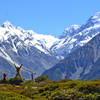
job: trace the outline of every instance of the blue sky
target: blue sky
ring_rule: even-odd
[[[20,26],[25,29],[31,29],[38,33],[46,34],[50,34],[55,36],[59,36],[63,32],[65,28],[73,24],[77,24],[80,25],[85,23],[89,17],[93,15],[96,12],[100,11],[100,0],[0,0],[0,24],[1,24],[6,21],[10,21],[13,25],[18,26]]]

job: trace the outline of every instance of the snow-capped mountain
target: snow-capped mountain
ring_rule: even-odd
[[[48,35],[46,35],[38,34],[31,30],[25,30],[19,27],[15,27],[8,21],[0,25],[0,62],[0,71],[9,71],[11,74],[11,70],[14,76],[14,68],[12,67],[14,63],[19,64],[23,63],[23,69],[24,67],[34,72],[37,72],[37,74],[40,74],[45,70],[51,67],[56,64],[57,60],[58,61],[54,55],[53,55],[49,49],[53,44],[54,42],[58,40],[58,39],[52,36]],[[25,76],[27,76],[27,74],[24,74],[25,70],[22,74]],[[10,74],[9,74],[10,76],[12,75]]]
[[[76,25],[72,25],[72,26],[65,29],[62,35],[58,38],[48,35],[38,34],[35,32],[31,30],[25,30],[20,27],[16,27],[14,26],[9,22],[8,21],[0,25],[0,59],[2,62],[1,64],[0,62],[0,67],[3,71],[6,68],[7,71],[8,66],[11,72],[11,70],[14,62],[18,64],[19,64],[23,63],[24,67],[28,67],[27,68],[36,72],[39,74],[40,74],[47,69],[48,69],[54,66],[58,61],[58,59],[64,59],[68,54],[73,52],[76,49],[80,47],[85,45],[87,43],[100,32],[100,11],[93,15],[95,16],[90,17],[88,21],[84,24],[80,26]],[[22,73],[25,75],[27,74]],[[4,66],[6,67],[3,67]]]
[[[80,78],[81,79],[86,79],[90,80],[95,79],[100,79],[100,33],[97,35],[91,40],[86,44],[83,46],[77,49],[71,53],[64,59],[62,60],[53,67],[47,70],[42,74],[44,75],[48,75],[51,80],[57,80],[57,81],[62,79],[69,78],[75,80]]]
[[[51,49],[55,54],[57,56],[60,58],[63,57],[64,59],[62,60],[53,67],[47,70],[42,74],[45,75],[49,75],[50,79],[54,80],[58,80],[66,78],[77,79],[79,78],[84,79],[96,79],[100,78],[99,72],[100,72],[100,37],[100,12],[98,12],[89,18],[89,19],[84,25],[80,26],[74,25],[70,27],[65,30],[63,35],[60,38],[59,42],[56,42],[51,48]]]
[[[17,37],[22,41],[23,41],[26,46],[33,46],[40,50],[41,51],[47,54],[49,54],[49,49],[53,44],[54,42],[58,40],[58,39],[52,36],[48,35],[46,35],[38,34],[31,30],[25,30],[19,27],[18,28],[14,27],[11,23],[7,21],[8,22],[6,22],[1,25],[0,26],[0,40],[1,42],[6,41],[10,38],[13,37],[13,36],[17,38]],[[17,51],[16,47],[17,46],[20,46],[22,45],[20,41],[16,44],[16,46],[14,44],[13,42],[13,48],[14,46],[13,51],[14,49],[17,53]],[[14,41],[15,40],[11,41],[14,42]]]
[[[90,17],[88,21],[84,24],[81,26],[76,25],[72,25],[71,27],[66,28],[62,36],[60,36],[60,39],[56,42],[55,43],[51,48],[51,51],[54,52],[55,56],[56,56],[61,59],[65,57],[70,53],[81,46],[82,46],[88,42],[95,36],[100,32],[100,12],[96,12],[98,13],[94,14],[94,16]]]

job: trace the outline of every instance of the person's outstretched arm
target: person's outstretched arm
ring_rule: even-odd
[[[22,63],[20,66],[20,69],[23,65]]]
[[[15,69],[17,67],[14,62]]]

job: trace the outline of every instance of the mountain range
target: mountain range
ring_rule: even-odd
[[[61,66],[58,64],[71,58],[68,59],[69,55],[73,55],[73,53],[77,54],[78,53],[74,51],[78,51],[81,47],[84,47],[90,41],[100,33],[100,12],[98,12],[96,13],[88,19],[86,23],[80,26],[78,25],[72,25],[64,30],[63,34],[59,37],[56,37],[48,35],[39,34],[31,30],[25,30],[20,27],[16,27],[11,24],[11,23],[7,21],[0,25],[0,68],[1,69],[0,71],[3,71],[11,73],[8,77],[15,75],[15,70],[13,64],[15,63],[18,65],[23,64],[22,75],[23,77],[28,78],[29,74],[28,70],[35,72],[39,75],[42,73],[44,75],[51,72],[52,69],[54,70],[58,66],[61,68],[63,68],[62,64]],[[66,72],[62,72],[59,68],[58,71],[58,72],[54,74],[56,76],[54,77],[52,73],[51,73],[50,78],[56,80],[58,80],[66,77],[74,79],[82,77],[80,78],[84,77],[82,76],[72,77],[72,73],[67,71]],[[74,70],[74,66],[70,69],[70,67],[69,65],[69,69],[72,70],[73,74],[74,73],[78,70],[81,70],[81,67],[77,66]],[[56,74],[61,71],[61,77],[60,77],[57,79]],[[86,53],[86,51],[82,50],[85,51],[82,53]],[[66,67],[65,65],[67,64],[64,64],[65,68]],[[62,76],[63,73],[63,78]]]
[[[16,74],[15,72],[14,63],[19,66],[21,64],[23,64],[22,71],[22,76],[26,78],[27,76],[27,78],[31,77],[29,75],[30,73],[28,72],[32,71],[37,73],[37,75],[39,75],[45,70],[51,67],[57,63],[58,61],[58,59],[49,51],[49,47],[58,39],[52,36],[39,34],[38,34],[31,30],[29,30],[25,31],[25,30],[19,27],[15,27],[8,21],[0,25],[0,71],[3,72],[9,72],[8,77],[12,76]]]
[[[47,70],[42,74],[45,75],[49,75],[50,79],[54,80],[58,80],[66,78],[77,79],[79,78],[84,79],[95,79],[100,77],[99,70],[100,72],[100,52],[99,54],[100,48],[100,14],[98,11],[94,16],[90,17],[88,21],[83,25],[80,27],[76,25],[75,25],[71,27],[66,29],[63,36],[60,39],[65,38],[65,41],[62,43],[65,43],[65,47],[61,45],[60,48],[57,43],[55,47],[55,51],[60,54],[56,54],[59,55],[63,55],[66,57],[54,66],[54,67]],[[61,51],[60,53],[56,51],[59,50],[61,50],[59,49],[66,50],[66,52]],[[60,41],[59,43],[61,43]],[[58,45],[58,49],[57,47]],[[66,43],[67,42],[69,43]],[[53,74],[50,74],[51,73]]]

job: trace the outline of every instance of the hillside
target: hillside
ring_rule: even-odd
[[[20,85],[3,84],[0,83],[0,100],[100,100],[100,91],[99,86],[100,88],[100,80],[94,80],[90,81],[82,80],[75,80],[73,81],[69,79],[64,79],[66,80],[61,80],[58,82],[48,80],[36,81],[36,82],[29,80],[20,84]],[[43,78],[42,76],[41,79]]]
[[[92,40],[82,47],[81,47],[68,55],[64,60],[62,60],[52,68],[44,72],[43,75],[47,75],[49,76],[51,80],[58,80],[66,78],[69,78],[74,80],[79,78],[84,79],[90,79],[88,80],[100,78],[100,34],[96,35],[98,36],[95,36]]]

